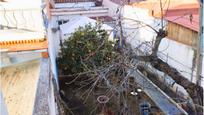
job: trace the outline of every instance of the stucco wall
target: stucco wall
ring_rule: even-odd
[[[103,0],[103,6],[104,6],[109,8],[108,15],[112,17],[116,17],[118,15],[116,14],[117,8],[119,8],[119,5],[116,4],[109,0]]]
[[[179,70],[180,73],[190,80],[193,80],[195,83],[195,72],[196,68],[193,68],[193,64],[194,54],[195,56],[194,52],[195,52],[193,48],[189,46],[183,44],[169,39],[168,38],[164,38],[161,43],[159,47],[159,51],[158,56],[165,61],[178,70]],[[194,78],[191,78],[192,77]]]
[[[52,18],[52,19],[49,23],[47,30],[48,42],[48,50],[51,63],[51,70],[54,75],[54,77],[58,82],[57,67],[56,60],[57,54],[57,50],[59,47],[59,31],[57,31],[53,32],[53,29],[57,27],[56,22],[56,18]]]
[[[127,41],[131,44],[133,48],[137,47],[140,44],[146,41],[149,41],[148,45],[141,47],[143,51],[146,51],[146,53],[150,53],[151,48],[154,42],[156,35],[156,34],[151,28],[147,27],[143,27],[139,24],[133,21],[134,20],[135,20],[143,22],[151,26],[155,29],[158,30],[161,26],[161,20],[152,17],[148,15],[148,10],[143,9],[130,6],[127,5],[123,7],[122,13],[123,17],[133,19],[133,20],[125,20],[123,26],[124,33]],[[176,42],[167,38],[164,38],[160,44],[158,56],[172,66],[179,70],[181,73],[183,75],[190,80],[194,81],[195,83],[195,72],[196,68],[192,67],[196,64],[193,62],[194,56],[194,51],[195,49],[182,43]],[[109,7],[109,15],[112,16],[116,16],[115,12],[118,6],[114,3],[108,0],[104,0],[104,6]],[[164,21],[164,25],[168,25],[166,21]]]
[[[6,26],[13,27],[17,29],[25,29],[33,31],[44,32],[43,22],[42,17],[41,4],[42,6],[41,0],[8,0],[8,2],[0,2],[0,25]]]

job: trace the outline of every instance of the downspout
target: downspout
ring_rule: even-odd
[[[203,9],[204,11],[203,4],[203,0],[199,0],[200,8],[200,16],[199,20],[200,18],[199,23],[200,27],[198,40],[197,45],[197,67],[196,80],[196,84],[200,86],[201,86],[202,67],[203,59],[203,54],[204,52],[203,50],[204,46],[203,48],[204,40],[203,41],[204,37],[203,35],[204,33],[203,29],[204,27],[203,15],[204,17],[203,13],[204,13]]]

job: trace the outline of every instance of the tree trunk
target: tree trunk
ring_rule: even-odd
[[[162,39],[165,37],[166,37],[167,33],[165,30],[160,29],[158,33],[157,34],[156,38],[153,49],[152,50],[152,54],[151,55],[155,57],[157,56],[158,49]]]
[[[188,113],[192,115],[196,115],[196,108],[194,104],[192,99],[188,93],[182,86],[178,84],[173,80],[170,79],[170,76],[164,74],[167,74],[158,70],[153,67],[148,63],[149,64],[140,64],[137,68],[142,72],[146,73],[146,76],[153,82],[168,95],[172,98],[181,98],[181,100],[183,99],[188,100],[186,104],[184,106],[188,108],[184,108]]]
[[[183,76],[174,68],[173,68],[166,63],[164,62],[160,59],[158,59],[157,54],[161,41],[165,36],[166,38],[167,32],[161,29],[160,29],[158,33],[157,34],[153,49],[152,48],[152,52],[151,56],[147,56],[147,60],[149,60],[151,62],[152,66],[161,71],[167,74],[172,77],[172,79],[176,81],[176,83],[177,83],[185,88],[192,98],[195,104],[198,104],[203,106],[203,89],[202,87],[195,84],[190,81]],[[145,58],[146,57],[143,57],[143,61]],[[153,59],[148,59],[151,58]]]
[[[176,69],[171,67],[171,66],[164,62],[160,59],[156,59],[158,60],[156,61],[151,62],[152,66],[161,71],[172,77],[173,80],[176,80],[174,81],[184,87],[191,97],[193,99],[194,103],[199,105],[203,106],[203,89],[202,87],[197,85],[194,83],[193,83],[179,73]]]

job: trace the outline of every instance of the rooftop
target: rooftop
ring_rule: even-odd
[[[149,10],[149,14],[156,17],[161,17],[161,13],[160,2],[159,0],[145,0],[147,1],[143,1],[131,4],[133,6],[144,9],[148,9]],[[183,0],[169,0],[171,1],[165,0],[161,0],[162,4],[162,7],[164,11],[163,10],[163,14],[167,13],[165,12],[173,8],[174,10],[176,6],[178,8],[177,6],[182,5],[187,5],[188,8],[189,3],[191,7],[192,3],[194,8],[196,3],[197,4],[198,4],[197,0],[187,0],[189,1]],[[182,9],[185,8],[184,6]]]
[[[47,42],[44,36],[44,34],[34,31],[30,31],[17,29],[8,29],[6,30],[0,30],[0,50],[5,50],[9,52],[18,51],[35,50],[43,49],[47,49]]]
[[[168,20],[169,21],[177,24],[190,29],[198,32],[199,30],[199,5],[197,4],[188,4],[184,5],[180,5],[172,8],[167,11],[166,12],[164,19]]]
[[[1,89],[3,93],[3,97],[9,113],[9,115],[31,115],[33,112],[34,105],[37,87],[37,83],[39,78],[40,66],[40,62],[39,60],[36,60],[32,61],[15,65],[3,68],[0,68],[1,78]]]
[[[189,1],[183,0],[169,0],[171,1],[162,0],[163,11],[164,19],[168,20],[169,21],[185,27],[198,32],[199,30],[199,14],[198,9],[199,11],[199,5],[197,1],[195,0],[187,0]],[[145,1],[137,3],[133,3],[132,6],[133,6],[144,9],[148,9],[149,13],[149,15],[153,16],[157,18],[161,18],[161,13],[160,2],[157,0],[149,0]],[[191,21],[190,18],[190,17],[192,17]]]
[[[37,9],[35,8],[40,8],[41,4],[41,0],[35,0],[35,2],[32,1],[34,0],[4,0],[4,2],[0,2],[0,6],[1,5],[6,9],[26,9],[30,8],[28,9],[32,8]],[[24,4],[19,4],[19,3],[23,3]]]
[[[41,0],[37,0],[34,2],[31,0],[3,0],[6,2],[0,2],[0,17],[2,17],[0,20],[0,50],[3,51],[10,51],[8,52],[19,51],[32,50],[47,49],[47,42],[45,36],[45,32],[43,22],[42,12],[41,7],[42,5]],[[19,2],[23,2],[23,4],[19,4]]]
[[[2,29],[4,30],[0,30],[0,39],[1,37],[0,41],[1,43],[4,42],[14,41],[27,40],[33,40],[31,39],[39,40],[44,38],[44,34],[40,32],[34,31],[25,30],[21,29]]]

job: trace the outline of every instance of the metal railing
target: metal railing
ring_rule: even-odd
[[[119,5],[126,5],[137,2],[146,1],[144,0],[109,0]]]
[[[2,10],[0,6],[0,30],[3,29],[20,29],[34,31],[39,31],[43,29],[43,21],[42,16],[41,18],[42,13],[41,9],[5,9],[4,7]],[[42,24],[39,23],[42,22]]]
[[[56,4],[57,3],[71,3],[84,2],[95,2],[97,0],[54,0]]]

